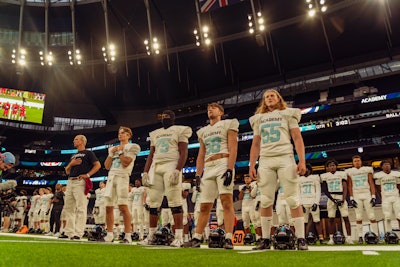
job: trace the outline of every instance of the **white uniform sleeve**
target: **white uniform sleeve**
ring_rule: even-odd
[[[260,136],[259,127],[259,114],[256,114],[249,118],[249,120],[250,124],[253,130],[254,137],[255,136]]]
[[[179,142],[183,142],[188,143],[188,139],[192,136],[192,129],[190,127],[186,126],[181,126],[181,130],[179,134],[178,141]]]

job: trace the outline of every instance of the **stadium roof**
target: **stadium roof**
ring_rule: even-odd
[[[19,43],[6,44],[2,42],[0,78],[1,86],[47,93],[47,112],[51,111],[51,116],[94,117],[107,119],[108,123],[119,123],[119,112],[128,110],[161,109],[203,99],[212,96],[235,94],[274,84],[283,84],[289,81],[313,76],[317,73],[328,74],[366,64],[375,64],[399,58],[400,50],[400,2],[393,0],[345,0],[325,1],[328,8],[325,13],[318,13],[312,18],[307,15],[308,5],[305,1],[282,0],[278,1],[247,0],[203,13],[196,13],[195,0],[155,0],[135,1],[117,0],[101,1],[76,1],[74,6],[76,37],[75,47],[81,50],[84,62],[78,67],[71,67],[68,62],[66,51],[72,47],[71,43],[65,44],[50,38],[48,48],[56,55],[56,63],[51,67],[40,67],[38,50],[44,48],[37,44],[26,45],[29,40],[26,34],[20,43],[32,54],[29,64],[22,75],[16,73],[15,65],[11,65],[9,54]],[[72,32],[70,1],[49,1],[48,34]],[[26,2],[23,12],[23,32],[45,32],[45,14],[44,1]],[[18,31],[21,11],[20,1],[2,0],[0,4],[0,28],[6,36],[4,29]],[[116,63],[108,64],[104,62],[102,48],[107,42],[103,3],[107,3],[108,17],[108,42],[117,45]],[[209,26],[213,45],[196,47],[193,31],[200,24]],[[260,11],[265,20],[266,31],[249,35],[248,15],[253,14],[252,3],[256,13]],[[143,41],[149,38],[150,32],[153,37],[157,37],[160,43],[160,55],[148,55]],[[319,1],[311,0],[314,5],[321,6]]]

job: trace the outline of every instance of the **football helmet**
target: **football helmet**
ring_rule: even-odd
[[[295,249],[295,245],[297,239],[295,235],[288,225],[283,225],[276,228],[276,229],[274,233],[273,244],[274,248],[280,250]]]
[[[392,231],[390,231],[385,234],[385,242],[388,244],[398,244],[399,240],[399,239],[396,233]]]
[[[364,235],[364,239],[367,244],[377,244],[379,242],[379,238],[374,232],[370,231],[368,232]]]
[[[249,233],[247,233],[244,237],[244,244],[251,244],[255,241],[254,240],[253,234]]]
[[[221,228],[216,228],[210,233],[208,241],[208,247],[211,248],[222,248],[224,247],[225,235],[225,231]]]
[[[155,244],[156,245],[164,245],[169,246],[172,242],[174,240],[174,236],[172,232],[169,228],[165,227],[161,227],[158,231],[155,232],[153,241]]]
[[[131,237],[133,241],[138,241],[140,238],[139,234],[136,232],[132,232]]]
[[[92,229],[88,231],[88,241],[104,241],[104,237],[107,235],[107,231],[102,226],[98,225],[97,225],[92,228]]]
[[[345,236],[341,233],[343,232],[338,231],[336,232],[335,232],[333,236],[333,240],[335,244],[345,244],[346,237],[345,239]]]
[[[306,238],[308,244],[312,245],[316,244],[317,240],[317,236],[312,232],[309,232]]]

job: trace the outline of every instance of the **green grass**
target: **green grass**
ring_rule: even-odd
[[[209,266],[271,266],[275,267],[298,266],[325,266],[400,266],[399,251],[379,251],[379,247],[383,249],[388,246],[373,246],[379,255],[363,255],[363,251],[334,251],[336,246],[329,246],[331,251],[288,251],[266,251],[254,253],[237,249],[229,251],[222,249],[178,249],[166,247],[144,247],[133,245],[107,244],[103,243],[66,241],[55,239],[49,239],[7,236],[0,236],[0,266],[48,266],[52,265],[60,267],[65,266],[71,267],[102,266]],[[364,250],[371,250],[366,245]]]

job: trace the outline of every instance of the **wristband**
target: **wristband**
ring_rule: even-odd
[[[354,200],[354,197],[352,196],[350,196],[350,200]]]

